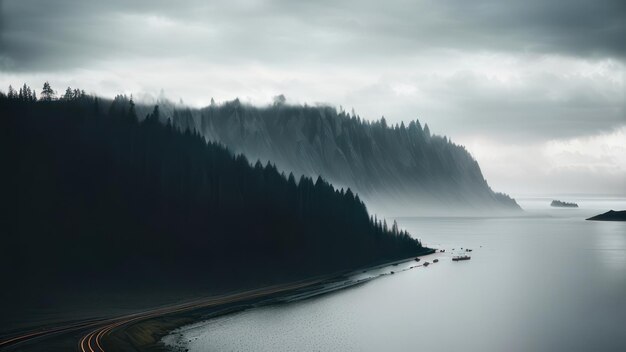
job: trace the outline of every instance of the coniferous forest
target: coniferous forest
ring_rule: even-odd
[[[520,209],[515,200],[504,194],[493,191],[487,182],[478,163],[462,145],[455,144],[448,137],[432,134],[427,123],[423,125],[417,119],[406,124],[388,124],[384,117],[377,121],[362,119],[353,111],[349,112],[326,105],[290,105],[281,94],[270,106],[253,106],[237,99],[218,104],[213,101],[209,106],[199,109],[190,108],[182,104],[176,104],[162,97],[157,100],[160,106],[162,120],[171,119],[173,124],[183,130],[190,129],[203,135],[207,140],[220,142],[235,152],[243,154],[253,160],[269,160],[281,170],[315,178],[319,174],[332,183],[356,190],[370,207],[398,215],[469,213],[492,215],[496,213],[516,214]],[[149,105],[137,104],[142,117],[153,108]]]
[[[198,282],[235,287],[240,283],[273,282],[319,275],[416,255],[427,249],[394,224],[389,226],[369,215],[364,203],[351,190],[337,189],[324,180],[281,174],[272,163],[253,163],[188,129],[184,132],[167,121],[163,124],[158,105],[146,116],[138,117],[133,100],[121,96],[113,100],[102,99],[69,88],[58,99],[48,84],[38,98],[28,86],[0,94],[0,118],[2,122],[2,159],[5,167],[1,174],[3,227],[0,260],[4,278],[24,287],[103,281],[129,284]]]

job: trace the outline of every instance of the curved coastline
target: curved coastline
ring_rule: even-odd
[[[166,346],[163,342],[163,338],[173,333],[179,328],[204,322],[217,317],[238,312],[257,307],[292,302],[310,298],[357,286],[389,274],[385,273],[357,280],[349,280],[352,276],[365,272],[412,261],[416,258],[436,253],[435,249],[425,248],[422,252],[414,256],[395,261],[381,263],[354,270],[341,272],[331,275],[303,280],[295,283],[288,283],[277,289],[251,296],[243,299],[172,314],[165,314],[139,321],[130,325],[120,327],[110,332],[106,341],[108,346],[115,346],[116,350],[127,351],[154,352],[172,351],[173,346]],[[420,263],[405,269],[409,270],[422,265]],[[241,294],[240,291],[232,295]]]

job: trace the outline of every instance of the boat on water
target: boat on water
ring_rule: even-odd
[[[461,256],[456,256],[451,259],[454,261],[470,260],[471,258],[471,257],[467,255],[459,255]]]

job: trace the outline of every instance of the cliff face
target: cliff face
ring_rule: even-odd
[[[453,143],[446,137],[431,135],[427,125],[422,127],[419,121],[389,127],[385,120],[369,122],[327,106],[293,106],[281,104],[261,108],[244,105],[236,100],[222,105],[212,105],[200,110],[171,110],[172,122],[180,128],[198,131],[208,139],[222,143],[235,152],[242,153],[252,160],[270,161],[286,172],[314,177],[320,174],[338,187],[348,187],[358,192],[370,207],[384,214],[413,215],[456,210],[473,212],[515,211],[520,209],[514,200],[503,194],[492,192],[482,174],[479,166],[464,147]]]

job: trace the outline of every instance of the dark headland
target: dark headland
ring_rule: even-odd
[[[604,221],[626,221],[626,210],[616,211],[612,210],[608,211],[608,212],[591,217],[585,220]]]
[[[313,178],[280,172],[273,163],[252,162],[189,129],[177,127],[168,119],[163,120],[158,105],[145,115],[138,113],[132,100],[120,96],[113,100],[101,99],[70,88],[58,99],[47,82],[38,100],[27,85],[0,95],[0,121],[3,125],[1,142],[6,172],[0,174],[1,206],[6,220],[0,230],[0,275],[7,284],[0,293],[0,348],[12,345],[24,352],[29,335],[37,337],[30,346],[50,351],[74,348],[80,340],[80,350],[94,350],[94,343],[115,350],[115,341],[93,336],[93,332],[121,322],[138,322],[136,312],[155,311],[150,317],[185,306],[200,299],[218,308],[224,302],[237,303],[308,287],[310,283],[362,268],[413,258],[431,251],[403,230],[369,213],[361,198],[350,189],[336,188],[322,177]]]
[[[578,208],[578,205],[575,203],[571,202],[566,202],[558,200],[554,200],[551,202],[551,206],[554,207],[559,207],[574,208]]]
[[[386,120],[370,121],[330,106],[318,105],[314,106],[286,104],[284,96],[279,98],[270,106],[252,106],[237,100],[208,106],[200,109],[183,106],[163,100],[159,101],[161,122],[169,121],[178,129],[199,134],[208,140],[220,143],[236,153],[241,153],[251,160],[271,161],[278,169],[293,173],[297,179],[300,175],[313,176],[321,175],[332,184],[348,187],[362,197],[370,208],[395,214],[413,215],[415,211],[448,215],[452,212],[487,214],[491,216],[495,213],[520,214],[521,209],[515,200],[506,195],[492,190],[481,171],[478,163],[464,147],[454,143],[447,137],[431,133],[429,126],[416,120],[406,124],[388,124]],[[136,104],[137,115],[142,117],[151,112],[154,107],[144,104]],[[118,105],[128,108],[130,101],[121,97],[115,100]]]

